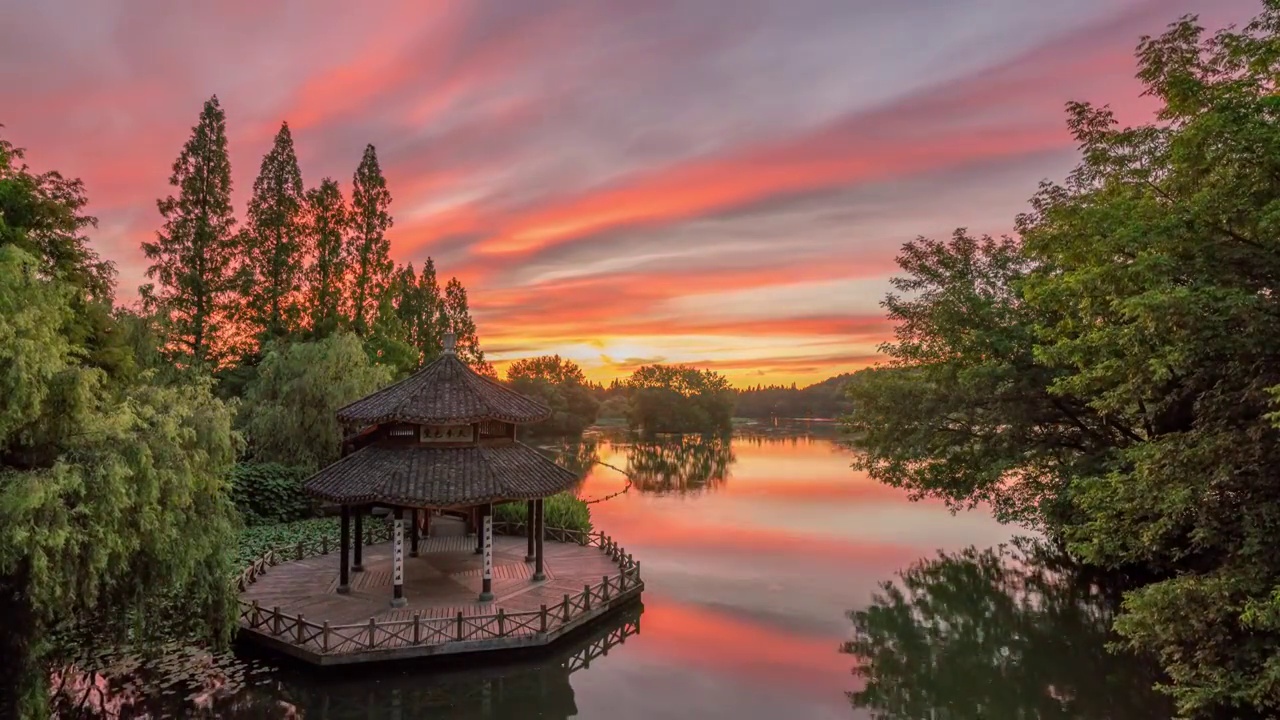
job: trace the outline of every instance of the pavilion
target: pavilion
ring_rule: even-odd
[[[428,529],[432,511],[463,515],[477,539],[475,553],[483,554],[481,602],[493,601],[493,504],[525,500],[528,510],[526,562],[534,562],[533,582],[544,581],[545,498],[570,488],[578,477],[516,439],[516,426],[546,419],[552,413],[547,406],[475,372],[455,355],[453,334],[445,335],[443,355],[413,375],[339,409],[336,416],[344,428],[343,457],[304,481],[307,494],[341,508],[338,594],[350,593],[352,572],[362,572],[362,521],[376,507],[389,508],[394,516],[392,536],[392,608],[405,606],[404,581],[405,511],[409,517],[410,557],[417,557],[420,529]],[[353,518],[356,542],[352,543]]]

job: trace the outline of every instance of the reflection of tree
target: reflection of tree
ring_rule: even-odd
[[[571,440],[562,445],[553,448],[548,454],[556,463],[569,470],[580,478],[584,478],[591,470],[594,464],[599,461],[599,450],[598,439],[594,437],[584,437],[579,439]]]
[[[642,606],[636,604],[605,616],[584,634],[569,638],[532,660],[516,665],[492,666],[493,657],[472,661],[460,657],[447,663],[358,667],[331,672],[291,665],[278,667],[271,662],[196,653],[176,654],[160,665],[114,680],[107,694],[110,717],[259,718],[322,718],[329,720],[380,718],[568,718],[578,715],[570,677],[573,672],[589,670],[590,664],[638,632]],[[103,717],[104,713],[87,713],[84,717]]]
[[[626,453],[628,468],[634,487],[643,492],[686,492],[719,487],[727,478],[730,466],[735,462],[730,436],[682,435],[667,437],[657,441],[638,442],[628,446]]]
[[[1170,718],[1170,704],[1151,688],[1158,676],[1139,659],[1114,655],[1105,649],[1120,594],[1060,561],[1043,546],[1022,542],[1015,549],[969,550],[920,562],[902,573],[899,583],[885,583],[869,608],[850,613],[855,635],[842,649],[862,659],[854,673],[866,682],[863,690],[849,694],[855,708],[872,710],[874,718],[958,720],[979,719]]]

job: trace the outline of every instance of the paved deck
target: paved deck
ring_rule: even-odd
[[[525,537],[494,535],[492,601],[480,602],[482,556],[475,553],[475,536],[449,535],[421,539],[419,558],[406,556],[404,563],[404,607],[392,608],[392,547],[389,542],[364,547],[364,571],[351,573],[351,593],[338,595],[339,557],[336,552],[278,564],[259,576],[240,596],[244,603],[256,603],[263,613],[306,618],[297,642],[287,621],[278,632],[275,623],[242,621],[242,629],[250,638],[310,661],[326,664],[530,646],[547,643],[640,594],[637,571],[630,586],[618,587],[619,559],[598,546],[549,541],[544,542],[544,581],[533,582],[534,563],[525,561],[527,543]],[[444,620],[456,620],[459,615],[482,622],[487,629],[458,643],[445,638]],[[373,621],[381,634],[400,635],[362,645],[364,634],[353,634],[353,625],[368,625]],[[527,626],[514,631],[499,629],[493,638],[493,616],[500,612]],[[435,639],[409,642],[408,623],[434,627]],[[540,632],[532,613],[539,613],[544,606],[550,608],[551,619]],[[318,638],[317,625],[333,626],[335,638]],[[597,589],[586,592],[587,604],[581,608],[579,599],[590,585]],[[612,591],[606,582],[603,594],[599,588],[605,578],[613,578]],[[328,649],[316,653],[320,642]],[[464,626],[458,623],[459,638]]]

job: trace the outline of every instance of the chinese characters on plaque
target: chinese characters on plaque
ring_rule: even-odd
[[[438,444],[472,442],[474,438],[474,427],[469,424],[464,425],[432,426],[425,425],[420,428],[420,442],[426,444]]]

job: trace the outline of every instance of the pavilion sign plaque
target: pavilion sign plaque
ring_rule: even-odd
[[[474,442],[474,425],[466,424],[464,425],[430,426],[421,426],[420,435],[420,442],[424,444],[450,444]]]

